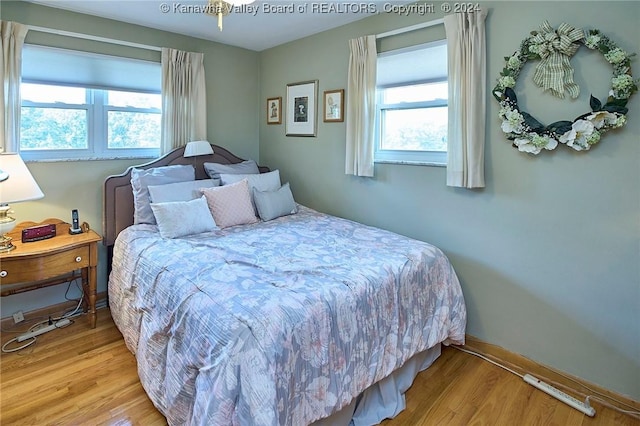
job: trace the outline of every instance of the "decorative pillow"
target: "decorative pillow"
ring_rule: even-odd
[[[224,228],[236,225],[254,223],[259,220],[255,215],[250,195],[248,181],[245,179],[241,181],[233,184],[222,186],[202,189],[202,192],[205,196],[210,210],[218,226]]]
[[[202,196],[200,188],[206,188],[216,186],[218,186],[216,181],[212,179],[204,179],[202,180],[197,180],[174,183],[162,185],[153,185],[148,187],[150,198],[152,203],[157,203],[193,200]]]
[[[244,179],[248,180],[250,191],[256,189],[259,191],[274,191],[280,188],[281,184],[279,170],[275,170],[267,173],[257,174],[230,174],[222,173],[220,174],[221,184],[226,185],[238,182]]]
[[[169,202],[161,203],[151,203],[150,206],[157,221],[157,225],[160,233],[163,238],[174,238],[211,231],[218,229],[208,207],[205,197],[201,197],[188,201]]]
[[[210,178],[216,180],[220,180],[220,173],[231,174],[258,174],[259,172],[258,166],[254,160],[246,160],[240,163],[231,164],[211,163],[204,162],[204,167],[205,171]]]
[[[150,199],[148,186],[153,185],[162,185],[170,183],[189,181],[195,180],[195,168],[191,165],[173,165],[147,169],[138,169],[134,168],[131,173],[131,183],[133,191],[134,203],[134,223],[139,224],[143,223],[155,225],[156,221],[150,206]]]
[[[255,204],[261,219],[267,221],[283,216],[297,213],[297,208],[288,182],[275,191],[260,191],[256,189],[253,190]]]

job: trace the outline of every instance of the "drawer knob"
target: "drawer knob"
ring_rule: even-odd
[[[8,274],[9,273],[5,270],[1,270],[3,271],[0,271],[0,278],[3,278],[7,276]]]
[[[82,261],[82,257],[81,256],[77,256],[75,259],[76,262],[78,263]]]

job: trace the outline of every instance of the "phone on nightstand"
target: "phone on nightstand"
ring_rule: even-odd
[[[79,224],[79,217],[78,210],[73,208],[72,213],[72,219],[71,228],[69,229],[69,233],[72,234],[78,234],[83,232]]]

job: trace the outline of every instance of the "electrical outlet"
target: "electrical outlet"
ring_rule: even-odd
[[[24,321],[24,316],[22,311],[19,311],[13,314],[14,323],[16,324],[21,322]]]

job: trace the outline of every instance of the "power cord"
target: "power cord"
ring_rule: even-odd
[[[2,353],[11,353],[20,351],[36,343],[37,339],[37,336],[29,337],[24,341],[28,342],[21,346],[13,348],[7,347],[13,343],[17,343],[20,336],[8,340],[2,347]],[[58,326],[57,323],[59,319],[55,320],[56,322],[51,318],[41,321],[35,324],[29,328],[28,332],[32,332],[49,325],[55,325],[56,328],[63,328],[67,327],[73,323],[73,321],[64,326]]]
[[[450,346],[460,351],[473,355],[482,359],[511,373],[520,377],[520,378],[524,378],[524,375],[517,372],[497,362],[492,360],[485,356],[479,353],[464,349],[455,345]]]
[[[590,406],[590,400],[597,401],[607,407],[635,418],[640,418],[640,412],[634,407],[613,397],[606,395],[591,388],[585,385],[571,377],[560,372],[555,373],[586,389],[590,392],[597,395],[589,395],[543,376],[539,376],[549,383],[555,386],[581,395],[585,397],[585,405]],[[449,345],[458,350],[480,358],[519,377],[524,379],[524,375],[503,364],[508,364],[512,367],[517,368],[510,363],[502,360],[498,361],[491,359],[487,356],[471,350],[465,349],[456,345]],[[604,398],[612,401],[633,410],[625,410],[612,404]]]
[[[77,312],[80,310],[84,299],[84,292],[82,292],[78,303],[74,309],[56,318],[50,316],[46,319],[38,322],[33,325],[26,331],[14,331],[2,330],[8,332],[14,332],[23,334],[35,331],[45,326],[56,325],[56,328],[66,328],[74,322],[72,321],[66,325],[61,327],[57,325],[57,322],[63,319],[68,319],[82,314]],[[3,344],[1,349],[3,353],[11,353],[20,351],[36,343],[37,337],[31,337],[27,339],[25,344],[21,346],[13,348],[7,347],[13,343],[17,343],[20,336],[13,338]],[[71,284],[70,282],[64,297],[68,300],[73,300],[67,298],[68,291]]]
[[[17,337],[11,339],[4,344],[3,344],[2,348],[2,352],[5,353],[11,353],[20,351],[27,348],[28,347],[35,343],[37,339],[36,337],[32,337],[31,340],[27,340],[27,341],[28,342],[21,346],[14,348],[6,348],[12,343],[17,342]]]

